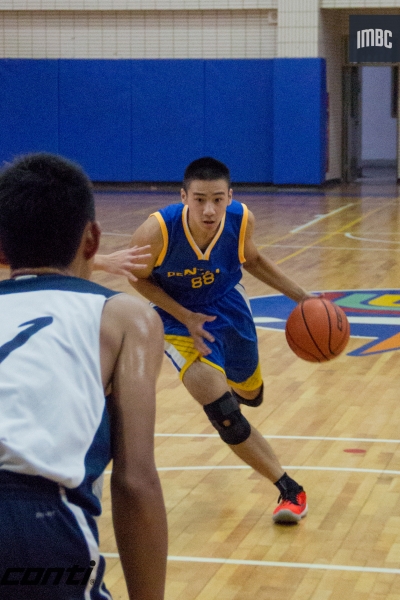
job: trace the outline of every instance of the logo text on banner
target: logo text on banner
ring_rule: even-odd
[[[354,63],[387,63],[400,62],[400,46],[399,42],[400,32],[400,15],[349,15],[349,62]]]

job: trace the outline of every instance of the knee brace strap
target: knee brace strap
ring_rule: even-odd
[[[232,389],[232,393],[234,397],[239,403],[239,404],[243,404],[252,407],[257,407],[261,405],[263,401],[263,396],[264,384],[262,383],[260,390],[258,394],[254,399],[250,400],[248,400],[244,398],[239,394],[233,390]]]
[[[250,435],[251,431],[251,427],[248,421],[241,413],[239,405],[237,401],[230,392],[226,392],[222,397],[207,405],[203,406],[204,410],[213,426],[215,427],[223,441],[231,445],[236,445],[245,441]]]

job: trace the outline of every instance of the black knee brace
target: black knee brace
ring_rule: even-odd
[[[258,394],[254,399],[250,400],[248,400],[244,398],[239,394],[233,390],[232,389],[232,394],[234,397],[239,403],[239,404],[243,404],[252,407],[257,407],[261,405],[263,401],[263,394],[264,384],[262,383],[260,390]]]
[[[222,397],[207,405],[203,406],[204,410],[213,426],[215,427],[223,441],[230,445],[237,445],[247,440],[251,432],[251,427],[248,421],[241,413],[239,405],[237,401],[230,392],[226,392]]]

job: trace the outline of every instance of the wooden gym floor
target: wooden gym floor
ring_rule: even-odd
[[[371,341],[366,337],[352,337],[345,354],[329,363],[313,364],[298,359],[288,348],[283,331],[258,328],[261,363],[265,384],[265,403],[257,409],[243,408],[247,417],[270,441],[282,464],[308,491],[309,515],[296,526],[275,526],[270,518],[278,498],[276,487],[246,466],[220,441],[200,407],[189,396],[166,358],[159,381],[156,432],[156,457],[168,512],[169,530],[169,554],[166,600],[398,600],[400,596],[400,352],[396,350],[362,356],[347,355]],[[400,301],[400,207],[396,183],[370,181],[320,190],[241,191],[233,196],[248,205],[257,218],[256,241],[261,251],[310,291],[339,290],[399,290],[393,302]],[[98,216],[103,229],[102,248],[103,253],[127,247],[132,231],[153,211],[179,199],[177,191],[103,191],[96,192]],[[115,600],[128,600],[112,529],[109,489],[109,470],[104,485],[104,510],[99,522],[102,552],[107,556],[106,583]],[[92,279],[115,289],[135,293],[124,279],[97,272]],[[244,283],[250,297],[275,293],[245,273]]]

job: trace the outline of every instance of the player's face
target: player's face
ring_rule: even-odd
[[[181,194],[182,202],[188,206],[189,210],[189,228],[199,230],[205,233],[215,233],[226,211],[227,206],[232,202],[232,191],[225,180],[219,179],[210,181],[196,180],[191,182],[187,191],[181,189]]]

